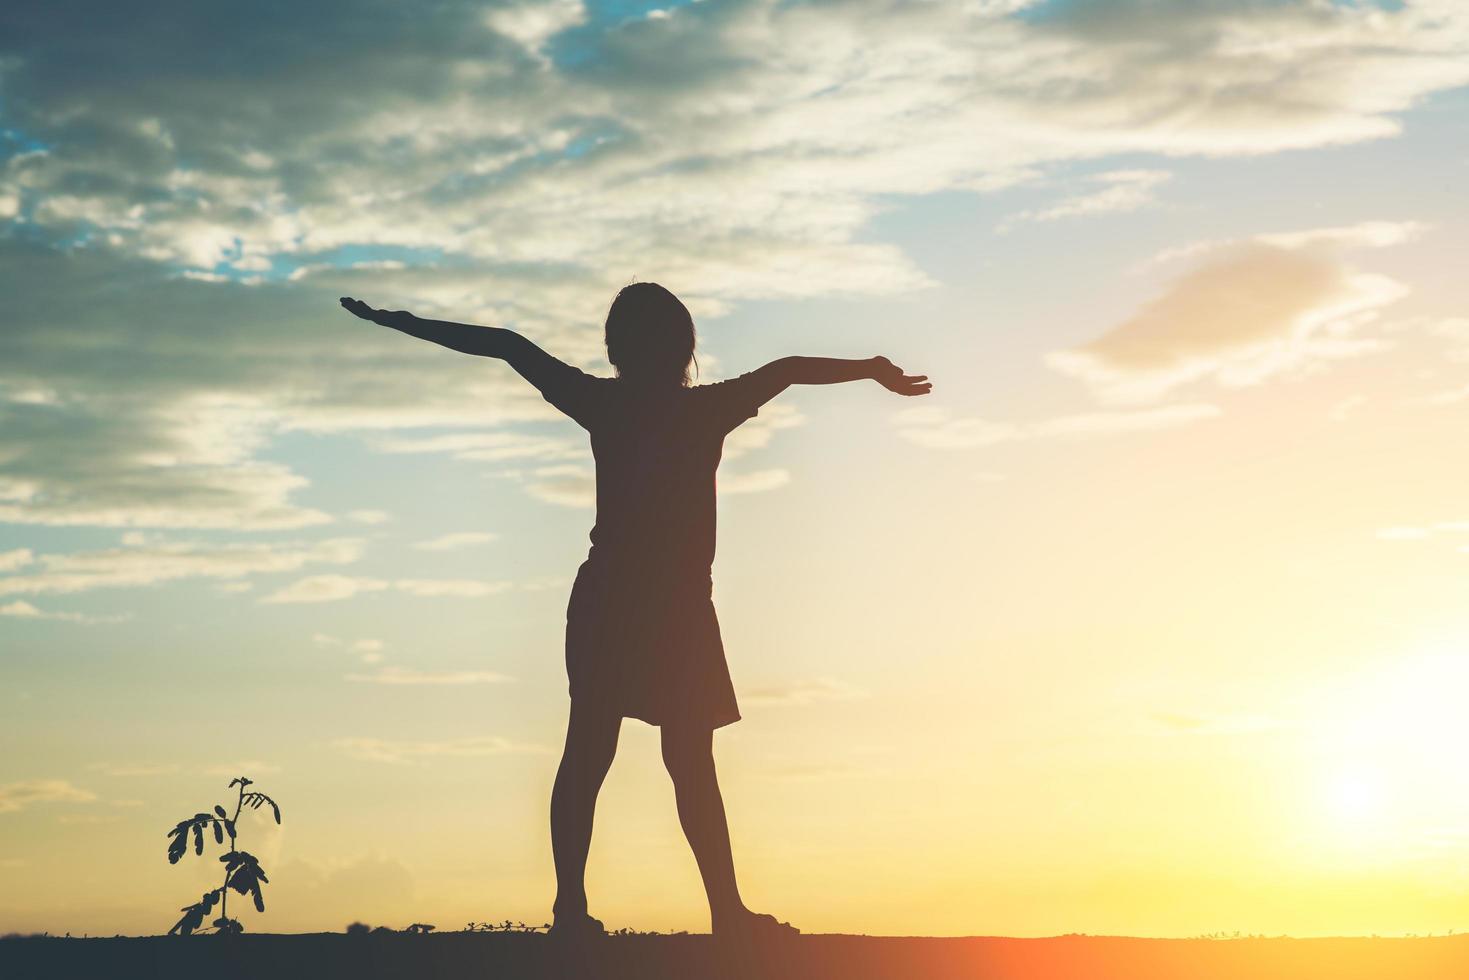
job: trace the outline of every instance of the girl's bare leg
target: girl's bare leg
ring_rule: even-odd
[[[673,780],[680,822],[693,851],[709,899],[713,930],[718,932],[750,916],[740,897],[735,877],[728,826],[712,753],[712,733],[710,729],[665,724],[662,728],[662,752],[666,767]]]
[[[558,921],[574,921],[588,914],[584,877],[592,832],[596,797],[615,755],[622,717],[574,703],[570,715],[564,751],[554,784],[550,810],[552,845],[557,882],[557,894],[552,912]]]

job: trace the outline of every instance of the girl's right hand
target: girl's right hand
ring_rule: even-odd
[[[909,376],[885,357],[879,356],[873,359],[874,366],[873,379],[890,391],[907,396],[915,396],[929,393],[933,387],[927,380],[927,376]]]
[[[350,297],[341,297],[339,301],[342,307],[360,318],[375,321],[377,315],[380,311],[375,310],[363,301]]]

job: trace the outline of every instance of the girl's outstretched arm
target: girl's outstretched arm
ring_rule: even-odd
[[[340,304],[356,316],[460,352],[504,360],[523,377],[539,389],[543,389],[549,377],[558,369],[568,369],[566,364],[540,348],[527,338],[509,329],[419,318],[406,311],[390,311],[374,309],[362,301],[349,297],[341,297]]]
[[[886,358],[879,356],[868,359],[846,359],[792,356],[775,360],[751,373],[752,379],[759,387],[763,400],[768,400],[793,384],[830,384],[869,379],[874,380],[890,391],[907,396],[926,395],[932,387],[924,375],[908,375]]]

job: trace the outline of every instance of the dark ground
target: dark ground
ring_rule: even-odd
[[[1469,980],[1469,936],[1410,938],[1171,940],[1074,936],[1040,939],[974,938],[898,938],[834,935],[804,936],[765,948],[718,947],[709,936],[615,936],[578,949],[564,948],[542,935],[450,933],[426,936],[321,934],[118,938],[114,939],[0,938],[0,976],[3,980],[143,978],[205,980],[300,977],[327,980],[342,978],[507,978],[590,977],[683,980],[736,977],[860,980],[864,978],[1055,978],[1059,980],[1264,980],[1310,978],[1337,980]]]

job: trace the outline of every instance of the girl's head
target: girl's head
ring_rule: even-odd
[[[605,323],[605,341],[609,360],[619,376],[639,381],[685,385],[690,382],[689,370],[694,358],[695,330],[691,315],[682,302],[668,290],[655,283],[633,283],[621,289],[611,304]]]

